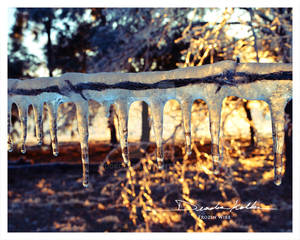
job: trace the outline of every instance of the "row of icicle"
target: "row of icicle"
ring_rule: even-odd
[[[178,99],[181,106],[185,136],[186,154],[191,155],[191,110],[194,100],[193,91],[199,92],[202,91],[207,91],[207,95],[204,99],[208,106],[210,129],[212,146],[211,150],[213,171],[218,174],[222,158],[220,154],[219,138],[222,101],[227,96],[236,96],[251,99],[264,100],[268,102],[270,108],[272,121],[274,164],[274,181],[276,185],[280,185],[282,177],[282,160],[284,140],[284,109],[287,103],[291,98],[291,81],[287,84],[280,81],[267,81],[262,84],[253,83],[246,85],[241,84],[233,87],[224,87],[217,93],[218,84],[211,84],[215,87],[207,88],[203,85],[183,87],[177,89],[178,95],[184,87],[184,97]],[[8,150],[13,151],[13,143],[11,131],[11,107],[13,103],[17,104],[21,126],[21,136],[22,140],[21,151],[24,155],[27,151],[25,146],[27,134],[27,114],[29,105],[33,106],[36,133],[38,144],[41,145],[43,141],[42,119],[42,115],[45,101],[49,116],[52,151],[54,156],[58,156],[57,121],[57,111],[59,106],[63,101],[55,96],[54,100],[51,96],[44,101],[34,101],[26,96],[16,95],[18,97],[8,97]],[[83,186],[87,187],[89,174],[88,134],[88,101],[83,99],[77,94],[79,97],[69,101],[74,101],[76,106],[78,127],[80,140],[83,169]],[[159,96],[160,91],[157,95],[151,96],[151,100],[147,101],[151,110],[153,122],[153,127],[157,149],[156,150],[157,163],[159,168],[163,169],[164,156],[163,149],[163,111],[166,100],[173,99],[171,96]],[[114,101],[119,128],[118,128],[123,160],[127,164],[129,163],[128,142],[128,113],[130,105],[133,102],[123,98],[118,99]],[[253,65],[254,72],[260,65]],[[104,104],[107,111],[110,104]],[[203,67],[203,72],[207,72],[206,67]],[[99,96],[104,96],[102,91]],[[186,71],[194,71],[191,68]],[[269,90],[267,86],[273,86]],[[183,74],[181,69],[178,73]],[[259,94],[265,95],[261,98]],[[37,95],[32,97],[40,98]]]
[[[83,168],[83,186],[88,187],[89,167],[88,140],[88,102],[76,102],[76,108],[78,125],[78,129],[81,147],[81,151]],[[128,113],[129,107],[126,102],[119,101],[115,103],[118,124],[119,136],[124,163],[128,164],[129,160],[128,145]],[[164,157],[163,150],[163,106],[160,104],[150,104],[152,114],[154,133],[157,146],[157,161],[159,169],[163,169],[163,161]],[[220,126],[218,114],[215,110],[209,109],[210,119],[210,130],[212,138],[212,155],[214,172],[218,174],[219,168],[219,164],[221,156],[219,156],[219,130]],[[59,104],[54,102],[51,102],[46,104],[49,120],[50,131],[52,150],[54,156],[58,156],[59,152],[58,148],[57,129],[57,112]],[[181,106],[185,136],[186,154],[190,155],[192,153],[191,146],[191,110],[192,102],[186,101],[182,101]],[[21,153],[26,154],[27,120],[28,105],[20,103],[17,104],[21,129],[21,137],[22,141],[21,146]],[[36,134],[38,145],[42,145],[43,141],[43,126],[42,121],[43,105],[32,104],[33,108]],[[275,158],[278,160],[274,163],[275,173],[275,184],[279,185],[281,181],[282,167],[282,156],[277,153],[283,150],[281,149],[275,151]],[[11,133],[11,118],[10,114],[11,110],[11,104],[10,102],[8,113],[8,150],[10,153],[14,149]],[[282,122],[281,123],[277,122],[277,126],[273,126],[273,134],[282,134],[284,126]],[[280,133],[274,129],[274,127],[281,129]]]

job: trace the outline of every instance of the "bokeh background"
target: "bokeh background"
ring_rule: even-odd
[[[105,115],[103,106],[93,101],[89,102],[89,119],[91,178],[91,186],[84,190],[81,185],[80,147],[78,141],[76,111],[74,103],[60,104],[58,115],[58,139],[60,143],[60,155],[55,158],[51,154],[47,108],[43,111],[44,144],[40,147],[36,146],[32,107],[28,108],[28,150],[26,155],[21,155],[19,150],[20,136],[17,106],[12,106],[13,136],[15,143],[15,152],[8,153],[9,169],[9,194],[8,231],[209,231],[213,232],[228,231],[292,231],[292,102],[286,107],[285,174],[281,187],[273,186],[272,129],[268,104],[262,101],[250,101],[232,96],[223,101],[221,139],[224,157],[221,174],[214,176],[211,171],[210,138],[207,105],[201,98],[195,101],[192,108],[192,156],[184,156],[184,138],[180,105],[176,100],[167,101],[164,110],[164,136],[167,167],[164,171],[157,171],[155,160],[155,148],[150,109],[145,102],[136,102],[131,105],[129,115],[129,149],[133,167],[124,168],[118,142],[116,118],[112,104],[109,115]],[[9,12],[8,77],[22,79],[47,76],[58,76],[66,72],[128,72],[157,71],[209,64],[227,59],[232,60],[239,58],[241,62],[271,62],[292,63],[292,8],[90,8],[10,8]],[[218,203],[231,207],[238,201],[242,203],[255,202],[263,208],[276,208],[277,210],[251,210],[235,212],[219,211],[197,212],[187,205],[185,211],[179,212],[166,210],[177,208],[177,199],[212,207]],[[230,219],[216,220],[203,220],[200,215],[230,215]]]

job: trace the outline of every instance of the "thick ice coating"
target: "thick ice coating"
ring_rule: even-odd
[[[171,99],[177,99],[181,105],[186,147],[186,154],[191,154],[191,111],[192,103],[197,99],[203,99],[208,104],[211,139],[212,146],[211,151],[213,160],[212,165],[214,172],[218,173],[222,159],[219,140],[222,101],[228,96],[235,96],[250,100],[262,100],[267,102],[271,109],[274,149],[274,177],[276,186],[280,184],[282,176],[282,161],[284,138],[284,108],[292,96],[292,64],[242,63],[237,63],[233,61],[223,61],[214,64],[173,70],[169,71],[134,73],[96,73],[92,74],[74,73],[65,73],[61,77],[47,78],[38,78],[27,80],[9,79],[8,84],[8,150],[12,152],[13,146],[11,131],[11,106],[14,102],[18,106],[19,116],[21,124],[22,136],[21,152],[26,153],[25,145],[27,133],[27,116],[28,106],[32,104],[34,112],[36,127],[36,134],[39,144],[43,142],[42,121],[42,111],[45,102],[49,114],[51,141],[54,156],[58,156],[57,125],[57,110],[60,103],[67,102],[75,102],[77,110],[77,120],[82,154],[83,172],[83,185],[88,186],[88,100],[94,100],[105,106],[108,111],[110,105],[114,103],[118,120],[119,137],[124,163],[129,163],[128,140],[128,116],[129,106],[135,101],[145,101],[151,108],[153,127],[157,149],[157,160],[159,168],[163,168],[164,155],[163,150],[163,109],[166,102]]]

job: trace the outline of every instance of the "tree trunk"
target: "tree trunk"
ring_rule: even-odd
[[[142,101],[142,129],[141,142],[149,142],[150,138],[150,127],[149,123],[148,106],[146,102]]]
[[[285,150],[286,156],[285,169],[285,173],[282,180],[282,184],[284,188],[292,189],[292,149],[293,151],[292,146],[293,142],[292,140],[293,136],[292,131],[292,118],[293,120],[292,111],[292,101],[290,101],[287,105],[285,111],[286,114],[288,114],[290,121],[288,124],[288,127],[285,128]]]
[[[52,21],[52,17],[49,16],[47,21],[45,23],[46,30],[48,39],[47,44],[47,56],[48,64],[47,62],[49,72],[49,76],[52,77],[53,75],[53,57],[52,48],[51,33]]]
[[[250,128],[251,140],[250,147],[254,147],[255,146],[255,142],[254,137],[255,137],[255,133],[252,123],[252,117],[250,109],[248,107],[248,100],[246,101],[244,101],[244,106],[243,104],[247,117],[247,118],[250,124]]]
[[[84,48],[82,55],[83,53],[82,67],[82,71],[80,72],[85,73],[87,72],[87,56],[86,51]]]
[[[111,144],[116,144],[118,143],[116,135],[116,129],[114,123],[114,109],[113,105],[111,105],[109,111],[108,128],[109,126],[111,138],[110,141]]]

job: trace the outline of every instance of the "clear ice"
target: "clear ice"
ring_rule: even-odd
[[[282,157],[283,159],[284,137],[284,126],[285,120],[284,116],[286,104],[287,104],[289,99],[282,96],[272,96],[269,101],[269,105],[271,113],[272,123],[272,131],[273,143],[274,165],[274,183],[278,186],[280,185],[282,180],[283,174],[283,164]]]
[[[151,112],[153,121],[153,128],[155,136],[156,145],[157,149],[156,154],[157,162],[159,169],[163,169],[164,167],[164,161],[163,142],[163,117],[164,103],[154,101],[150,103]]]
[[[219,99],[215,99],[212,97],[206,100],[206,102],[208,106],[209,116],[209,122],[211,137],[211,145],[212,163],[213,171],[216,175],[217,174],[219,173],[220,161],[221,163],[222,156],[220,156],[219,147],[220,124],[221,116],[221,111],[222,103]]]
[[[116,105],[116,114],[118,122],[118,130],[121,148],[123,160],[125,164],[128,164],[129,162],[128,143],[128,105],[127,101],[118,100],[115,105]]]
[[[47,107],[49,120],[50,134],[51,140],[52,152],[55,157],[58,156],[59,153],[58,148],[57,129],[57,118],[58,102],[54,100],[48,103],[47,102]]]
[[[36,136],[38,143],[38,145],[42,145],[43,141],[43,124],[42,120],[43,108],[43,104],[33,104],[34,117],[35,125],[35,130]]]
[[[88,102],[86,101],[84,102],[77,102],[76,105],[77,120],[79,137],[80,141],[81,149],[82,164],[83,174],[83,178],[82,183],[84,187],[88,187],[89,181],[89,160],[88,143],[88,139],[89,135],[88,130]]]
[[[21,137],[22,141],[21,146],[21,153],[24,154],[26,153],[26,147],[27,129],[27,111],[28,109],[26,104],[20,103],[18,105],[18,109],[19,117],[21,125]]]
[[[75,73],[65,73],[61,77],[45,78],[39,78],[27,80],[9,79],[8,84],[8,152],[13,150],[13,141],[11,133],[11,107],[14,102],[18,108],[22,136],[21,152],[26,153],[25,145],[27,133],[27,113],[29,104],[33,106],[37,140],[40,145],[43,141],[42,116],[44,102],[48,110],[52,148],[54,157],[58,155],[57,125],[57,110],[60,103],[67,102],[75,102],[77,110],[77,117],[82,156],[83,170],[83,186],[88,187],[89,160],[88,151],[88,101],[93,100],[105,106],[108,114],[111,103],[115,105],[122,156],[125,163],[129,163],[128,142],[128,116],[129,106],[135,101],[145,101],[151,108],[153,127],[157,149],[156,153],[158,166],[162,170],[164,161],[163,144],[163,114],[164,104],[171,99],[176,99],[181,105],[185,137],[186,155],[191,154],[191,109],[193,102],[197,99],[203,99],[208,106],[212,149],[211,148],[213,172],[218,173],[222,158],[221,146],[219,142],[222,101],[229,96],[235,96],[249,100],[262,100],[268,103],[271,111],[273,139],[274,165],[274,181],[276,185],[280,185],[283,172],[282,162],[284,139],[284,108],[292,96],[292,64],[270,63],[237,63],[233,61],[223,61],[213,64],[167,71],[135,73],[95,73],[91,74]],[[204,78],[207,82],[192,83]]]
[[[13,141],[11,133],[11,128],[12,124],[11,119],[11,106],[12,106],[10,101],[8,101],[8,151],[11,152],[13,151]]]
[[[185,139],[185,152],[187,155],[191,155],[192,152],[191,147],[191,110],[193,102],[192,103],[191,99],[185,99],[181,101],[181,106],[183,122]]]

